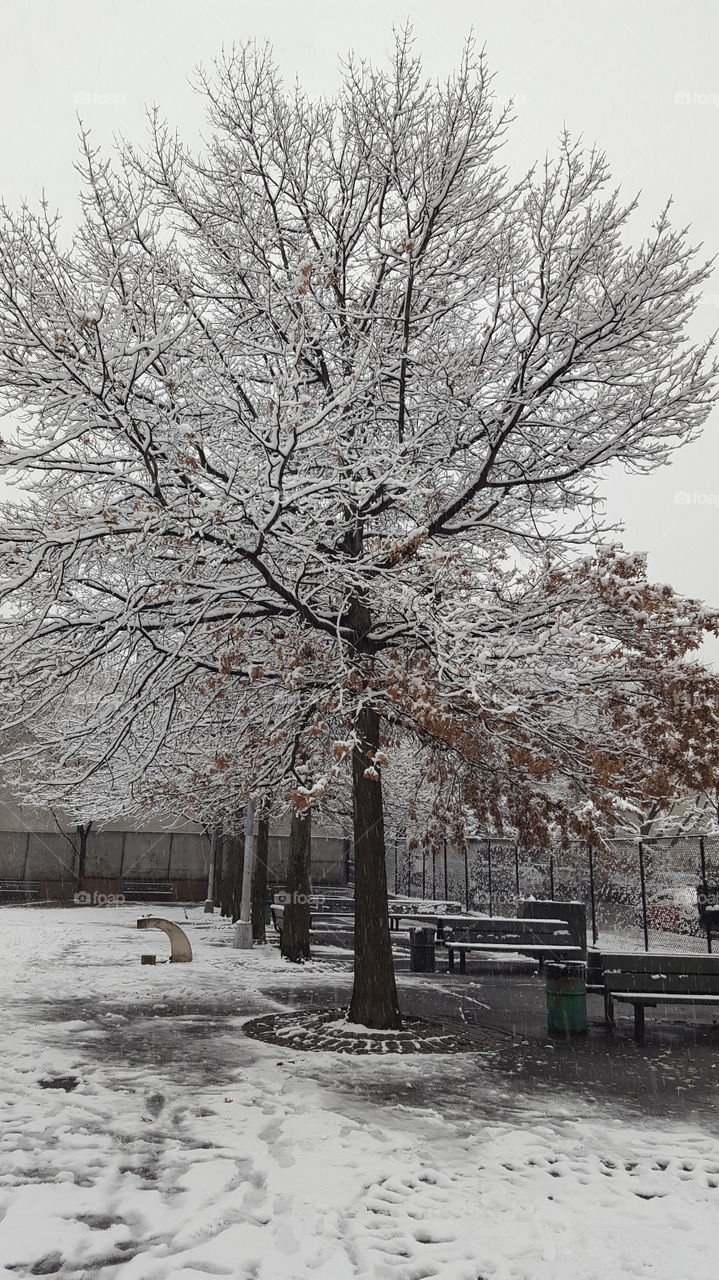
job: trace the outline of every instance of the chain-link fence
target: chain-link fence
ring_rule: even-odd
[[[593,941],[618,948],[675,951],[719,949],[719,834],[715,835],[615,839],[598,848],[580,841],[554,851],[523,849],[510,840],[494,838],[470,838],[462,849],[447,843],[410,845],[404,837],[388,841],[388,888],[391,893],[418,898],[455,900],[466,910],[494,915],[514,915],[520,898],[585,902]]]

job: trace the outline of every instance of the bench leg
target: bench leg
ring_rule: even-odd
[[[466,954],[464,951],[460,951],[460,974],[466,974]]]
[[[634,1007],[634,1038],[636,1042],[640,1043],[644,1040],[645,1028],[645,1010],[643,1005],[636,1004]]]
[[[448,963],[448,972],[453,973],[455,972],[454,959],[454,951],[449,947],[447,951]]]
[[[615,1025],[613,1001],[610,994],[605,991],[604,997],[605,1024],[608,1030],[613,1030]]]

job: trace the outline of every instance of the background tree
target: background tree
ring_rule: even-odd
[[[253,872],[251,916],[253,939],[254,943],[264,943],[266,939],[266,918],[265,913],[268,889],[269,827],[269,819],[266,812],[261,809],[258,815]]]
[[[311,809],[309,805],[303,809],[294,808],[292,812],[289,840],[289,849],[284,900],[281,945],[281,954],[290,961],[301,962],[311,958],[310,941],[310,911],[309,896],[311,891],[310,870],[311,844]]]

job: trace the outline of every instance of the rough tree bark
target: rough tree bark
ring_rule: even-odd
[[[223,853],[224,839],[221,827],[218,831],[215,858],[214,901],[214,906],[221,909],[222,899],[223,869]]]
[[[311,834],[311,813],[308,809],[304,811],[293,811],[290,830],[286,888],[281,941],[281,955],[297,963],[311,958],[310,945],[310,909],[309,904],[310,882]]]
[[[265,903],[267,892],[268,870],[268,853],[269,821],[267,817],[259,816],[255,844],[255,856],[253,873],[251,915],[253,941],[261,943],[266,942],[265,921]]]
[[[352,754],[355,903],[354,928],[354,982],[348,1017],[350,1021],[378,1029],[398,1029],[401,1025],[389,926],[381,770],[374,762],[380,743],[380,719],[377,711],[367,704],[361,705],[355,721],[356,743]],[[373,622],[366,597],[354,595],[344,619],[351,629],[354,658],[362,689],[367,691],[373,655],[366,642]],[[363,527],[359,521],[346,547],[351,554],[359,555],[363,542]]]
[[[379,716],[372,707],[363,707],[356,721],[358,743],[353,750],[353,796],[355,875],[354,982],[349,1014],[350,1021],[380,1029],[393,1029],[401,1026],[389,927],[386,877],[382,785],[378,770],[367,775],[373,757],[379,748]]]
[[[87,866],[87,851],[88,837],[92,826],[92,822],[85,824],[78,824],[76,828],[76,834],[78,842],[76,849],[78,861],[76,879],[76,887],[75,891],[78,893],[84,891]]]
[[[222,916],[231,918],[234,924],[240,917],[242,893],[242,884],[244,864],[244,840],[243,827],[239,820],[235,832],[225,834],[223,838],[222,878],[220,889],[220,907]]]

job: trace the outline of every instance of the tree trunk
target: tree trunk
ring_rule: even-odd
[[[269,819],[261,816],[258,820],[255,848],[255,856],[252,889],[252,899],[251,914],[253,941],[261,943],[266,942],[265,921],[265,903],[267,892]]]
[[[349,1014],[350,1021],[378,1029],[395,1029],[401,1026],[389,927],[385,858],[382,789],[380,777],[364,776],[379,745],[379,716],[373,708],[365,707],[360,711],[356,724],[360,743],[353,751],[353,795],[355,878],[354,982]]]
[[[84,891],[87,866],[87,846],[89,833],[92,826],[92,822],[85,824],[77,824],[76,833],[78,839],[77,852],[78,861],[75,890],[77,894]]]
[[[231,918],[234,924],[240,917],[242,894],[242,886],[244,863],[244,835],[242,826],[239,826],[237,831],[225,835],[223,839],[223,862],[220,904],[222,916]]]
[[[310,947],[310,909],[309,904],[310,882],[311,834],[311,810],[300,812],[293,810],[290,831],[286,889],[282,926],[281,953],[287,959],[298,962],[311,958]]]
[[[214,900],[215,907],[221,908],[223,899],[222,895],[223,877],[223,855],[224,839],[221,826],[217,833],[217,840],[215,856]]]

